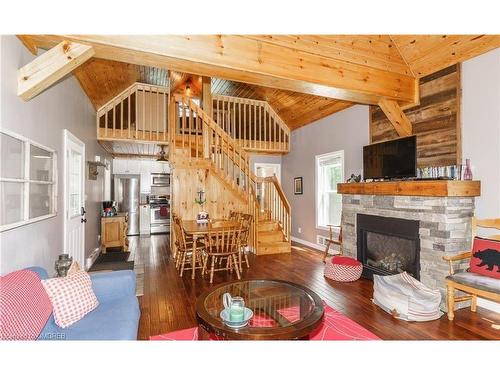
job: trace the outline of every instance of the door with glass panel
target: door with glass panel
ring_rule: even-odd
[[[86,221],[84,203],[85,198],[84,183],[85,144],[68,131],[64,129],[64,252],[68,254],[84,268],[84,253],[85,225]]]

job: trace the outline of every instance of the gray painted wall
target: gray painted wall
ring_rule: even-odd
[[[63,139],[63,129],[66,128],[86,144],[86,160],[94,160],[94,155],[100,155],[102,160],[111,158],[96,141],[95,124],[95,110],[73,76],[64,79],[28,102],[17,97],[17,69],[29,62],[34,58],[15,36],[1,36],[1,78],[0,82],[1,98],[1,117],[0,125],[4,128],[22,135],[57,151],[58,159],[58,197],[57,201],[58,213],[55,217],[0,233],[0,271],[2,275],[16,269],[34,265],[45,267],[52,273],[56,256],[63,252],[63,159],[62,155]],[[86,180],[86,201],[87,219],[85,241],[86,257],[97,247],[97,237],[99,233],[99,204],[103,196],[103,178],[102,173],[97,181]]]
[[[500,47],[487,53],[466,61],[462,65],[461,77],[462,81],[462,130],[463,158],[471,158],[473,178],[481,181],[481,196],[475,199],[476,207],[475,214],[482,218],[493,217],[500,218]],[[485,300],[479,298],[478,305],[500,313],[500,304]],[[488,235],[490,231],[480,231],[480,235]]]
[[[292,207],[292,236],[309,242],[316,243],[316,235],[320,234],[327,235],[326,231],[316,229],[315,210],[315,156],[334,151],[344,150],[345,168],[345,177],[353,173],[358,174],[362,172],[362,147],[369,143],[369,106],[357,105],[350,108],[322,119],[292,132],[291,141],[291,152],[282,158],[282,185]],[[293,195],[293,178],[303,176],[304,195]],[[300,226],[302,233],[297,232]]]
[[[500,48],[464,62],[462,66],[461,76],[462,80],[462,124],[463,158],[471,158],[473,178],[481,181],[481,196],[476,199],[476,215],[480,217],[500,217]]]

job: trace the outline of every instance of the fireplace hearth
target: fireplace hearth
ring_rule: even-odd
[[[400,273],[405,271],[417,279],[420,279],[420,252],[419,221],[373,215],[357,214],[357,250],[358,260],[363,263],[364,268],[363,272],[363,276],[369,278],[373,278],[373,274],[388,275]]]

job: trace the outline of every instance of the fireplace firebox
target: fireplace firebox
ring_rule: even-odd
[[[417,279],[420,279],[420,252],[419,221],[388,217],[361,214],[357,214],[357,256],[359,261],[363,263],[363,276],[367,278],[373,278],[373,274],[388,275],[400,273],[405,271]]]

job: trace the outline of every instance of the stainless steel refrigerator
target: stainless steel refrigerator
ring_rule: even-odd
[[[139,208],[140,196],[140,175],[118,175],[114,174],[114,200],[116,203],[118,212],[128,212],[129,216],[128,220],[128,231],[127,235],[139,235],[140,226],[139,224],[140,212]]]

